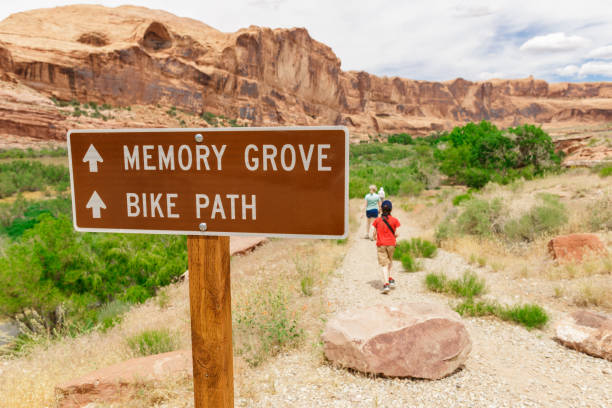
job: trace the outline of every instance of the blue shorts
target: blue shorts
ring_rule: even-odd
[[[366,217],[369,218],[377,218],[378,216],[378,209],[374,209],[370,210],[367,210],[366,213]]]

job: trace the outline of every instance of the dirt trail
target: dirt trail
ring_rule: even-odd
[[[259,386],[264,396],[255,405],[263,407],[443,407],[460,406],[483,407],[612,407],[612,363],[567,349],[551,339],[549,333],[537,330],[529,331],[519,326],[487,318],[466,318],[465,322],[474,344],[465,368],[442,380],[432,381],[400,379],[374,378],[334,367],[308,352],[295,352],[279,357],[262,368]],[[399,262],[394,262],[392,274],[398,285],[387,296],[380,293],[380,278],[373,241],[363,239],[363,219],[360,230],[350,238],[348,251],[343,263],[327,289],[327,297],[336,310],[345,310],[377,304],[393,304],[404,301],[420,301],[448,303],[450,298],[427,292],[422,283],[425,275],[430,270],[461,269],[466,262],[457,255],[441,251],[435,259],[423,263],[425,271],[414,273],[404,273]],[[419,230],[407,216],[402,216],[401,238],[418,237]],[[252,402],[238,397],[238,406],[252,406]]]

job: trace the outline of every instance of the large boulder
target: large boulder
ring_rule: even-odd
[[[170,377],[185,376],[193,376],[193,371],[191,350],[177,351],[128,360],[93,372],[56,387],[56,392],[59,408],[71,408],[82,407],[93,402],[115,402],[128,399],[145,383],[159,381]]]
[[[387,306],[379,305],[359,310],[349,310],[339,314],[329,321],[323,334],[324,350],[326,357],[333,362],[362,372],[395,377],[412,377],[430,379],[440,379],[452,373],[465,362],[471,350],[471,342],[469,334],[457,313],[442,305],[427,303],[405,303],[395,306]]]
[[[568,347],[585,353],[593,356],[602,358],[612,361],[612,319],[611,317],[585,310],[581,310],[573,313],[567,318],[563,320],[556,325],[556,340]]]
[[[588,254],[605,253],[606,251],[605,247],[597,235],[591,234],[570,234],[568,235],[558,236],[549,241],[548,245],[548,249],[553,259],[557,259],[563,261],[580,261]]]

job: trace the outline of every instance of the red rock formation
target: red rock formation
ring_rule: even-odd
[[[550,240],[548,244],[548,250],[553,259],[557,259],[561,261],[581,261],[585,255],[594,254],[604,254],[607,252],[604,245],[597,235],[593,234],[570,234],[568,235],[558,236]]]
[[[549,83],[532,79],[474,82],[458,79],[442,83],[373,76],[366,72],[342,72],[340,61],[329,47],[312,39],[304,28],[272,29],[252,26],[234,33],[222,33],[198,21],[177,17],[166,12],[128,6],[113,8],[80,5],[30,11],[13,15],[0,23],[0,72],[3,78],[13,78],[46,96],[53,95],[59,99],[104,102],[116,105],[173,105],[192,112],[207,111],[245,120],[254,125],[288,125],[345,124],[357,135],[398,132],[423,134],[471,121],[486,119],[504,127],[525,122],[536,123],[612,121],[612,83]]]

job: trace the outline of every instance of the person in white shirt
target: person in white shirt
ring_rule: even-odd
[[[377,194],[378,194],[379,198],[380,198],[381,202],[385,200],[385,192],[382,186],[381,186]]]
[[[369,188],[370,192],[365,196],[365,206],[367,222],[366,223],[366,234],[365,238],[370,240],[370,230],[372,223],[378,216],[379,209],[381,201],[380,198],[376,192],[376,185],[370,185]]]

